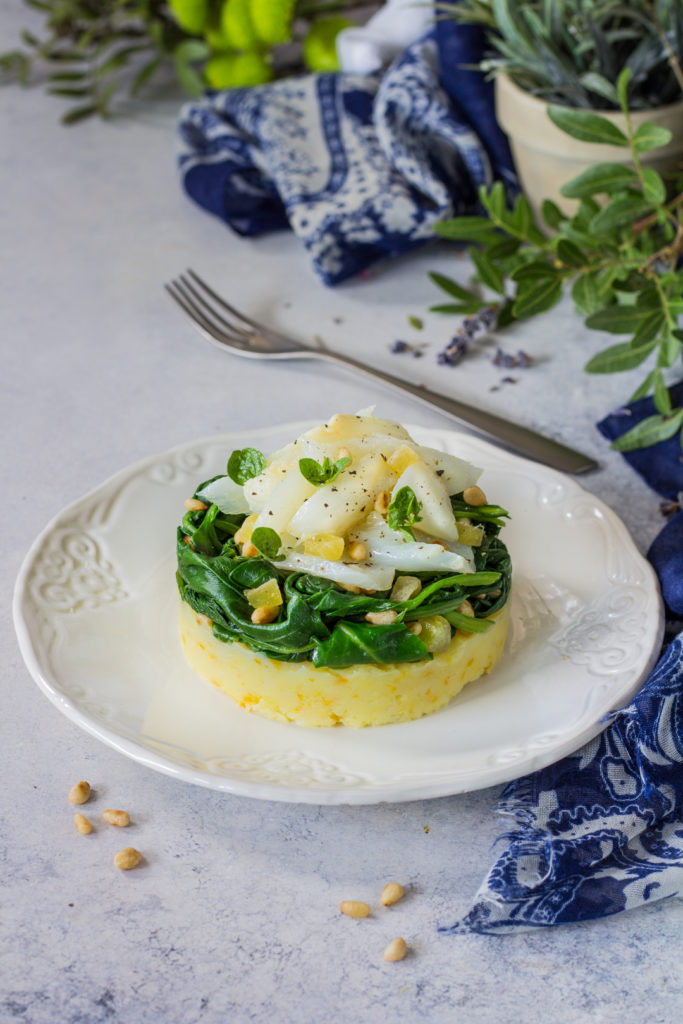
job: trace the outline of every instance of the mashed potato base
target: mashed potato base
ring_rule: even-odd
[[[180,599],[179,622],[184,656],[194,671],[233,699],[246,711],[253,711],[268,718],[311,727],[326,727],[340,724],[356,728],[411,721],[442,708],[467,684],[489,672],[502,656],[507,636],[510,600],[493,618],[494,626],[484,633],[456,633],[448,650],[438,654],[431,661],[392,665],[358,665],[343,669],[316,668],[308,661],[294,663],[272,660],[238,642],[225,643],[214,637],[210,621]]]

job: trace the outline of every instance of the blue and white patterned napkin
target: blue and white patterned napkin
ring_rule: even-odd
[[[478,186],[500,177],[513,189],[516,181],[506,139],[495,120],[491,86],[480,73],[460,67],[475,62],[482,38],[473,28],[444,20],[427,37],[410,47],[382,74],[363,76],[344,74],[305,75],[262,86],[217,92],[182,107],[179,123],[181,180],[186,191],[199,205],[227,222],[238,233],[251,236],[291,226],[304,245],[316,272],[327,285],[337,284],[384,258],[408,252],[434,238],[433,225],[446,217],[476,211]]]
[[[456,934],[465,932],[502,933],[518,929],[580,921],[600,917],[683,893],[683,632],[678,635],[665,650],[654,671],[629,706],[612,714],[604,732],[576,753],[532,775],[514,781],[505,788],[497,810],[512,819],[513,827],[499,838],[502,849],[477,894],[474,905],[464,919],[440,930]],[[668,611],[678,619],[683,618],[683,511],[678,509],[656,539],[648,555],[659,576]],[[679,437],[625,457],[658,493],[675,502],[683,488],[683,467]],[[644,399],[610,415],[597,426],[606,437],[614,439],[654,412],[652,399]],[[683,401],[683,384],[671,390],[676,403]]]

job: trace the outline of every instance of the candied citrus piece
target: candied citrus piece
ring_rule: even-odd
[[[469,546],[476,547],[482,544],[484,533],[483,527],[474,525],[458,520],[457,524],[458,528],[458,541]]]
[[[244,595],[251,607],[255,609],[269,607],[280,606],[283,602],[282,595],[277,581],[274,577],[265,582],[256,588],[244,590]]]
[[[308,538],[304,542],[304,552],[305,554],[326,559],[330,561],[337,561],[341,559],[345,545],[344,538],[334,534],[321,534]]]
[[[254,525],[258,517],[258,513],[253,513],[245,518],[238,530],[236,532],[234,536],[236,543],[243,544],[250,540],[254,527]]]
[[[392,454],[388,459],[388,466],[399,476],[406,468],[419,460],[418,454],[411,448],[406,445],[400,445]]]

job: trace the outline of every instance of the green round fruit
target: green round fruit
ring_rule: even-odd
[[[209,86],[215,89],[246,87],[265,83],[272,78],[272,70],[269,63],[261,53],[254,51],[248,51],[243,53],[219,54],[210,58],[204,68],[204,75]]]
[[[239,50],[249,51],[258,44],[259,40],[252,21],[251,6],[249,0],[226,0],[221,11],[221,33],[230,47]]]
[[[250,7],[252,21],[260,42],[272,46],[282,44],[290,41],[292,37],[292,23],[294,14],[295,0],[251,0]]]
[[[341,16],[331,16],[324,18],[318,19],[311,27],[304,41],[303,48],[304,61],[309,69],[316,72],[329,72],[338,71],[340,67],[336,47],[336,39],[339,32],[352,26],[353,22]]]
[[[208,16],[208,0],[169,0],[169,5],[178,24],[190,34],[199,35],[203,32]]]

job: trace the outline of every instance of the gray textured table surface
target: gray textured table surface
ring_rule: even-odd
[[[680,1021],[683,1003],[679,953],[683,908],[676,900],[584,925],[499,937],[445,937],[436,928],[465,913],[489,862],[499,825],[493,812],[499,789],[399,805],[317,807],[264,802],[205,790],[152,771],[103,745],[59,714],[33,683],[19,655],[9,613],[11,586],[31,541],[54,514],[117,470],[148,454],[209,434],[327,415],[376,403],[381,415],[441,427],[446,418],[346,375],[315,366],[237,363],[196,336],[165,296],[161,283],[189,264],[221,285],[258,316],[404,375],[513,417],[595,455],[602,468],[581,482],[619,512],[643,551],[662,524],[657,499],[598,435],[593,423],[627,397],[636,377],[587,378],[580,367],[604,340],[583,330],[567,305],[521,329],[505,343],[531,352],[537,364],[503,387],[487,347],[457,370],[437,366],[436,355],[455,325],[426,314],[422,360],[389,354],[390,342],[406,333],[406,315],[422,315],[436,295],[425,273],[434,267],[466,280],[468,267],[445,250],[427,251],[335,291],[326,290],[313,277],[301,247],[287,234],[242,241],[183,197],[174,168],[176,97],[167,97],[107,124],[95,121],[68,130],[57,123],[61,105],[38,89],[9,88],[0,92],[0,280],[2,289],[4,488],[3,564],[6,581],[0,656],[3,664],[0,961],[0,1020],[36,1024],[271,1021],[287,1024],[399,1021],[654,1022]],[[130,807],[136,822],[125,840],[145,851],[145,867],[125,875],[111,867],[117,838],[101,832],[86,839],[75,832],[66,791],[82,777],[96,789],[96,805]],[[360,922],[339,917],[340,898],[373,900],[391,877],[404,882],[410,893],[397,907]],[[18,2],[0,3],[6,44],[28,17]],[[412,951],[400,964],[385,964],[381,950],[399,932]]]

